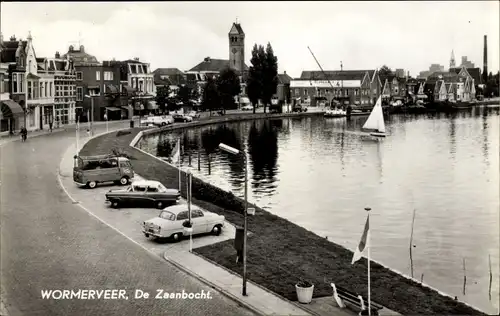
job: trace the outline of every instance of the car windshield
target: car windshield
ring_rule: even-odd
[[[159,184],[158,187],[158,191],[163,193],[167,191],[167,189],[161,184]]]
[[[162,211],[159,216],[160,218],[173,221],[175,220],[175,215],[172,213],[168,211]]]

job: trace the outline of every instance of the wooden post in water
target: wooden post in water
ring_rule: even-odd
[[[198,154],[196,155],[198,155],[197,160],[198,158],[198,171],[202,170],[201,169],[201,165],[200,158],[201,160],[200,156],[201,158],[200,150],[198,150]]]
[[[491,302],[491,296],[492,282],[492,278],[491,261],[491,256],[489,253],[489,299]]]
[[[212,155],[208,154],[208,174],[211,175],[211,156]]]
[[[412,279],[414,278],[413,259],[412,255],[413,241],[414,223],[415,219],[416,209],[414,209],[412,222],[411,231],[410,241],[409,248],[410,263],[411,275]]]
[[[463,270],[464,274],[463,289],[463,295],[466,295],[466,281],[467,283],[466,273],[465,258],[463,258]]]

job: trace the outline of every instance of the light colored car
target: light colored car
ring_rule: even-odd
[[[224,227],[225,217],[220,215],[203,210],[196,206],[192,205],[191,208],[192,233],[186,233],[183,223],[188,220],[188,205],[184,204],[180,204],[176,205],[170,206],[162,210],[158,216],[143,222],[143,232],[148,239],[151,236],[157,239],[167,238],[171,238],[175,241],[179,241],[184,235],[194,235],[207,233],[211,232],[216,235],[219,235]]]
[[[200,116],[201,115],[197,112],[195,111],[191,111],[187,113],[187,116],[189,116],[193,118],[199,118]]]
[[[172,116],[168,115],[164,116],[150,116],[143,119],[140,122],[141,125],[152,126],[157,126],[159,127],[168,125],[174,123],[174,120]]]
[[[246,111],[251,111],[253,110],[253,106],[249,104],[250,105],[246,105],[241,108],[241,110]]]
[[[193,121],[193,117],[189,116],[190,115],[180,114],[174,114],[173,117],[174,121],[177,122],[191,122]]]

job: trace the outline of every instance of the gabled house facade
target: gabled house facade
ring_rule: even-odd
[[[53,107],[46,106],[44,109],[42,122],[45,129],[51,121],[56,128],[75,122],[76,104],[76,75],[73,61],[68,57],[63,60],[57,52],[53,58],[37,58],[38,68],[39,74],[46,74],[54,76]],[[47,85],[45,89],[50,90],[50,86]]]
[[[45,119],[50,117],[53,113],[54,95],[54,78],[53,74],[43,72],[38,65],[31,34],[29,34],[26,41],[21,40],[17,41],[15,37],[11,37],[9,42],[3,42],[2,62],[8,63],[9,67],[8,73],[10,98],[15,103],[9,102],[11,109],[17,113],[21,112],[20,107],[24,116],[23,121],[16,124],[15,129],[21,125],[26,127],[30,131],[41,129],[48,127],[49,121]],[[17,103],[19,107],[15,106]]]

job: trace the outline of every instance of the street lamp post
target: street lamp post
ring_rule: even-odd
[[[220,143],[218,148],[233,155],[241,155],[244,160],[244,171],[245,175],[244,186],[244,206],[245,204],[244,211],[244,225],[243,248],[243,280],[242,295],[247,296],[246,286],[247,280],[247,236],[247,227],[248,207],[248,203],[247,192],[248,186],[247,163],[247,158],[244,152],[227,145]]]
[[[91,108],[89,120],[90,124],[90,131],[92,137],[93,135],[93,125],[94,107],[94,99],[93,97],[89,95],[85,95],[85,97],[90,99],[91,101]]]

